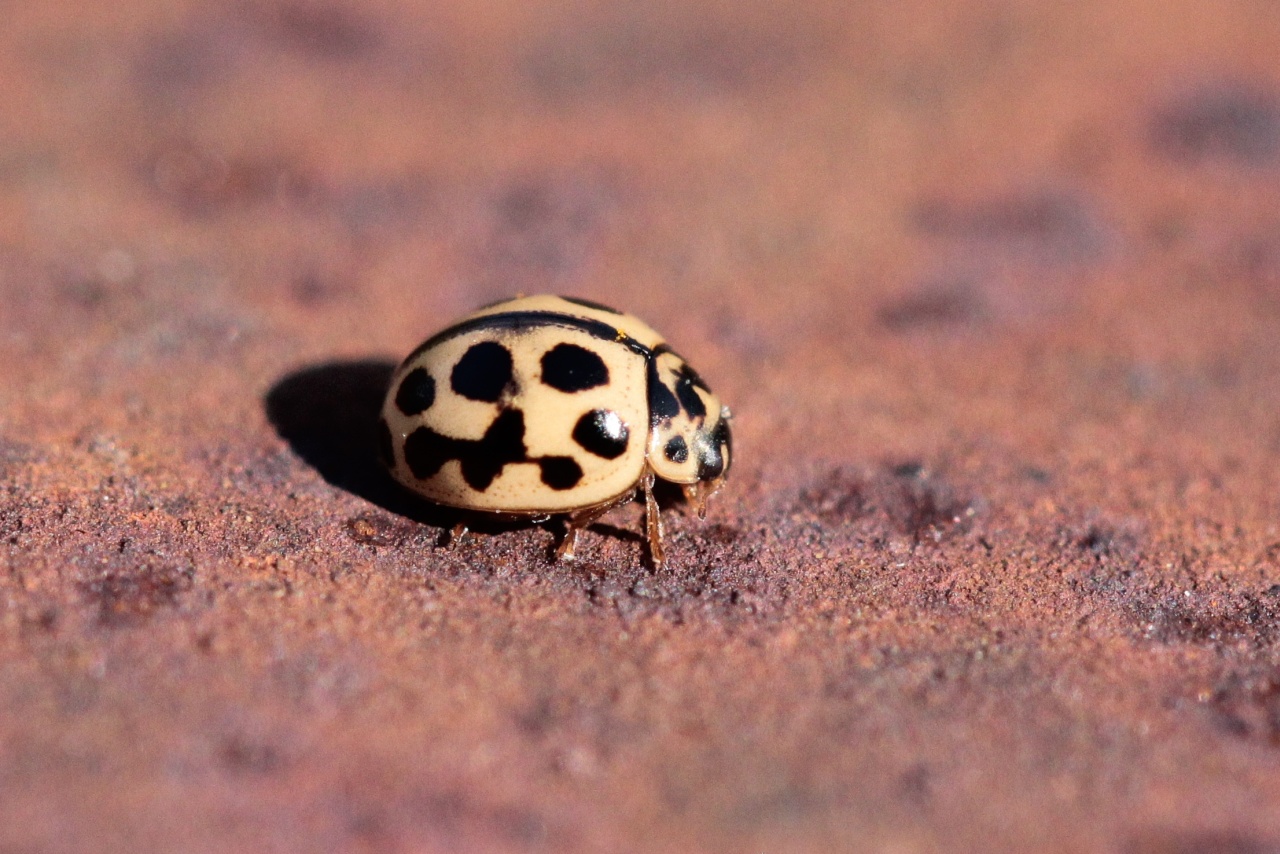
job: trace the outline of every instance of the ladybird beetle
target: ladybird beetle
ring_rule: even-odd
[[[614,507],[625,504],[643,490],[649,551],[655,568],[664,565],[660,511],[653,490],[656,477],[680,485],[701,519],[705,518],[707,499],[721,486],[730,463],[730,411],[658,333],[635,317],[580,299],[542,295],[512,299],[482,308],[426,340],[406,358],[392,376],[379,423],[382,458],[395,479],[412,491],[436,503],[469,510],[542,520],[558,513],[567,515],[567,532],[556,553],[562,559],[573,560],[579,532]]]

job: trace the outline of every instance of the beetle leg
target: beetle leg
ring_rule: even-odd
[[[571,561],[575,559],[575,552],[579,532],[592,524],[601,517],[614,508],[632,501],[633,495],[629,493],[622,497],[598,506],[582,509],[569,514],[567,521],[567,528],[565,537],[556,551],[556,558],[560,560]]]
[[[465,541],[469,530],[466,522],[458,522],[451,530],[448,543],[449,547],[454,547],[462,545]]]
[[[699,481],[692,484],[687,484],[682,487],[687,502],[695,511],[700,520],[706,520],[707,502],[710,495],[705,481]]]
[[[555,560],[571,561],[575,560],[576,556],[575,554],[579,530],[570,519],[566,532],[562,541],[556,550],[555,555]]]
[[[651,559],[655,569],[661,570],[666,562],[662,544],[663,530],[659,506],[653,491],[655,476],[651,471],[645,475],[643,482],[643,488],[645,496],[646,512],[646,528]]]

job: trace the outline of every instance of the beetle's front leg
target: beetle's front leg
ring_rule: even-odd
[[[663,529],[659,506],[654,493],[655,475],[650,471],[645,477],[642,486],[645,497],[646,521],[646,528],[651,559],[655,569],[660,570],[665,566],[665,556],[662,542],[663,534]]]

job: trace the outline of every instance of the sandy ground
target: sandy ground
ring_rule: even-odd
[[[1280,16],[1265,0],[1087,0],[1078,3],[768,2],[121,2],[0,4],[0,451],[0,853],[173,851],[1048,852],[1263,854],[1280,848]],[[440,545],[452,518],[396,492],[374,464],[371,424],[391,366],[422,338],[473,307],[520,291],[596,298],[636,313],[664,332],[734,408],[736,468],[706,523],[669,501],[668,569],[647,567],[635,506],[619,509],[584,537],[576,566],[549,562],[559,527],[493,528],[452,549]]]

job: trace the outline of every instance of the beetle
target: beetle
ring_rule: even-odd
[[[648,547],[655,568],[664,566],[663,526],[654,488],[657,479],[677,484],[703,520],[709,498],[722,486],[731,461],[730,411],[694,370],[656,331],[635,317],[592,301],[540,294],[515,298],[481,308],[427,339],[412,351],[392,375],[379,421],[380,453],[392,476],[411,491],[436,503],[466,510],[541,520],[563,513],[568,527],[556,557],[574,560],[579,532],[610,510],[643,493]]]

